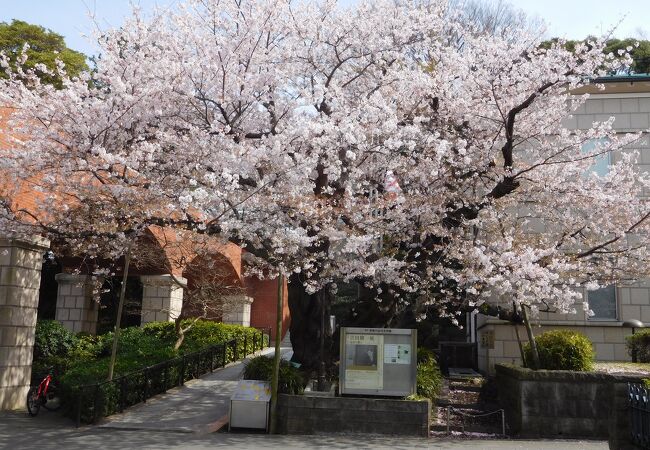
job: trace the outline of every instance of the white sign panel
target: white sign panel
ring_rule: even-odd
[[[384,347],[384,364],[411,364],[411,344],[386,344]]]
[[[345,374],[346,386],[353,389],[383,389],[383,360],[381,356],[383,353],[383,336],[374,335],[352,334],[346,335],[347,361]]]

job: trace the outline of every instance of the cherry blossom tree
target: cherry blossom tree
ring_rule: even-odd
[[[476,307],[488,300],[504,299],[534,313],[541,307],[566,312],[583,303],[581,289],[646,276],[648,205],[641,195],[649,180],[635,169],[635,154],[624,149],[639,135],[617,135],[608,120],[587,130],[567,130],[562,120],[587,99],[571,93],[611,67],[614,57],[602,53],[603,41],[594,40],[567,51],[561,41],[540,49],[539,37],[514,30],[506,37],[465,31],[466,17],[449,11],[445,1],[409,2],[367,1],[348,8],[329,2],[191,0],[172,10],[159,10],[149,19],[137,11],[121,28],[97,34],[101,54],[95,72],[68,79],[59,65],[65,90],[40,84],[37,65],[32,75],[3,59],[7,74],[0,101],[15,108],[11,122],[20,140],[14,151],[3,154],[2,165],[23,181],[37,179],[44,196],[41,212],[51,214],[52,198],[62,187],[75,198],[74,205],[119,223],[121,236],[138,227],[156,225],[215,235],[247,247],[255,270],[292,275],[316,298],[325,298],[336,280],[358,280],[373,289],[378,301],[421,312],[430,306],[450,315],[462,305]],[[65,214],[55,225],[61,233],[74,229],[82,242],[89,227]],[[590,168],[603,154],[617,155],[607,175],[599,175]],[[463,46],[449,44],[449,35],[463,36]],[[47,223],[34,212],[36,223]]]

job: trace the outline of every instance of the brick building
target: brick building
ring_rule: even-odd
[[[39,297],[52,304],[53,317],[74,332],[96,333],[103,311],[93,294],[92,279],[86,274],[77,272],[76,255],[63,255],[55,273],[46,275],[55,279],[49,284],[40,282],[44,257],[51,243],[37,236],[28,239],[15,237],[7,230],[0,230],[0,410],[23,407],[30,380],[34,334],[39,308]],[[215,271],[222,272],[238,297],[222,310],[219,318],[224,322],[275,329],[278,281],[246,276],[241,248],[233,244],[224,244],[217,241],[208,242],[208,250],[200,255],[192,254],[192,248],[183,248],[183,241],[170,246],[174,234],[165,229],[150,227],[147,231],[148,242],[172,270],[167,271],[152,267],[137,267],[129,271],[129,282],[137,287],[134,294],[137,311],[130,325],[139,325],[154,321],[171,321],[180,313],[184,292],[188,285],[199,284],[204,274]],[[42,194],[29,183],[16,183],[0,172],[0,200],[8,202],[13,210],[34,209]],[[0,152],[12,145],[6,119],[12,114],[10,108],[0,108]],[[285,285],[283,312],[283,336],[289,327],[288,290]],[[38,290],[45,285],[51,286],[49,296]]]

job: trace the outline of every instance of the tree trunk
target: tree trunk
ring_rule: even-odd
[[[532,359],[532,367],[535,371],[540,368],[540,364],[539,355],[535,339],[533,333],[532,328],[529,321],[527,310],[525,305],[521,305],[522,315],[527,333],[529,341],[531,347]]]
[[[320,292],[311,295],[306,293],[298,276],[292,276],[288,292],[289,305],[291,317],[290,330],[290,335],[293,351],[292,360],[301,364],[304,369],[311,371],[320,371],[320,352],[321,346],[320,339],[321,317],[329,318],[330,312],[330,293]],[[331,355],[329,337],[324,344],[325,350],[325,361],[327,365],[330,361]]]
[[[184,340],[185,335],[185,331],[182,327],[181,324],[182,318],[182,314],[174,320],[175,327],[175,331],[177,338],[177,339],[174,346],[174,350],[178,350],[182,344]]]
[[[125,256],[122,281],[119,300],[115,329],[112,346],[111,355],[108,371],[108,381],[112,381],[113,377],[119,338],[120,333],[121,319],[125,297],[126,288],[130,259],[130,249],[127,249]]]
[[[284,277],[281,273],[278,277],[278,290],[276,314],[275,346],[274,360],[271,387],[271,401],[270,430],[271,434],[276,434],[277,430],[277,405],[279,378],[281,351],[282,327],[284,291]]]
[[[513,324],[521,357],[523,366],[527,367],[525,354],[524,349],[518,327],[517,312],[517,305],[513,300]]]

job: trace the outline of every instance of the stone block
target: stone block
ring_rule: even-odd
[[[78,308],[74,308],[69,310],[69,320],[78,321],[76,320],[81,320],[81,310],[77,309]]]
[[[631,297],[630,288],[618,288],[618,296],[620,304],[631,304]]]
[[[629,334],[629,330],[626,330],[622,327],[603,327],[604,339],[604,343],[619,343],[625,341],[625,336]]]
[[[23,366],[30,366],[32,362],[32,358],[33,348],[29,346],[21,347],[12,346],[12,347],[0,347],[0,367]]]
[[[61,322],[66,321],[69,319],[69,310],[60,308],[58,308],[57,307],[55,316],[56,320]]]
[[[616,98],[606,98],[608,99],[603,99],[601,100],[603,104],[603,110],[602,112],[611,114],[616,113],[620,113],[621,111],[621,104],[620,99]]]
[[[520,351],[519,347],[518,342],[514,341],[505,341],[503,344],[503,355],[504,357],[513,358],[519,358],[520,356]]]
[[[639,99],[638,97],[639,111],[641,112],[645,112],[650,113],[650,98],[646,97],[640,97]]]
[[[620,318],[623,321],[629,319],[640,319],[641,314],[641,310],[640,306],[636,305],[621,305],[621,309]]]
[[[614,345],[612,344],[598,343],[594,343],[594,348],[596,352],[596,359],[602,361],[609,361],[614,360],[615,356],[614,349]]]
[[[595,118],[593,115],[578,115],[577,118],[578,129],[588,129],[592,128]]]
[[[604,334],[604,327],[596,326],[591,326],[576,330],[584,334],[594,343],[601,343],[605,341]]]
[[[627,130],[631,128],[631,118],[629,113],[621,113],[615,115],[615,122],[614,120],[613,128],[617,130]]]
[[[585,112],[588,114],[599,114],[604,112],[604,109],[603,100],[599,99],[591,98],[586,101],[585,106]]]
[[[648,113],[640,113],[636,114],[630,114],[630,126],[632,129],[647,130],[650,126],[650,121]]]
[[[565,117],[562,121],[562,126],[566,128],[571,130],[576,129],[578,125],[576,116],[571,115],[567,117]]]
[[[639,112],[639,99],[637,98],[625,98],[620,100],[621,102],[621,111],[623,112],[627,112],[634,113]]]
[[[626,345],[623,343],[614,343],[614,360],[617,361],[631,361],[631,357],[628,352]]]
[[[12,257],[11,252],[12,252],[11,247],[0,247],[0,267],[5,266],[10,266]]]
[[[0,410],[25,410],[25,400],[29,388],[29,384],[24,386],[8,387],[0,387]]]

